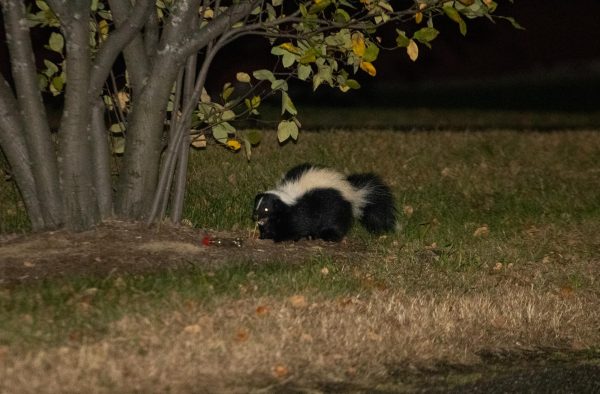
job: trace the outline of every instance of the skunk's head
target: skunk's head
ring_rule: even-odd
[[[260,233],[260,239],[268,239],[273,238],[276,224],[280,217],[282,212],[285,208],[285,205],[278,196],[270,193],[260,193],[255,198],[253,213],[253,218],[257,223]]]

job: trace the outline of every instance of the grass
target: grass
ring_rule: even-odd
[[[321,382],[352,382],[358,387],[403,391],[421,387],[397,377],[397,368],[422,368],[441,362],[474,365],[481,361],[477,352],[504,348],[513,351],[543,347],[592,350],[600,347],[599,327],[600,173],[600,135],[593,131],[535,132],[498,131],[462,132],[334,131],[301,134],[300,142],[277,147],[274,134],[266,132],[262,144],[254,149],[252,161],[214,145],[192,155],[185,217],[198,227],[220,230],[252,229],[250,214],[254,194],[271,187],[285,169],[304,161],[333,166],[345,172],[375,171],[389,182],[397,198],[400,226],[396,233],[378,239],[356,226],[349,236],[366,253],[337,259],[324,254],[300,261],[273,261],[262,265],[239,261],[211,271],[197,267],[169,273],[53,281],[0,289],[0,391],[179,392],[214,386],[215,391],[241,391],[249,387],[274,390],[292,386],[317,389]],[[24,215],[6,182],[0,187],[2,231],[23,230]],[[47,371],[43,377],[31,378],[40,367]],[[480,376],[471,368],[468,376]],[[448,382],[463,380],[449,376]]]

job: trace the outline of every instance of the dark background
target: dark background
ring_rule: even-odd
[[[456,24],[444,18],[439,18],[435,26],[442,32],[434,42],[431,50],[421,45],[419,59],[414,63],[409,60],[404,50],[382,51],[376,63],[377,75],[374,79],[360,70],[357,77],[362,86],[361,91],[344,94],[322,86],[313,94],[309,83],[295,87],[293,97],[300,102],[306,102],[345,106],[381,105],[405,107],[423,107],[574,111],[596,111],[600,102],[600,0],[580,0],[576,2],[563,0],[498,0],[499,6],[495,13],[514,17],[526,30],[515,30],[508,21],[491,22],[484,18],[468,21],[468,32],[465,38],[460,34]],[[211,86],[218,89],[225,81],[234,79],[235,71],[247,71],[268,66],[272,60],[268,47],[254,41],[245,41],[228,48],[217,59],[212,70]],[[8,55],[4,41],[4,35],[0,26],[0,70],[5,76],[9,75]],[[391,33],[384,43],[392,44],[395,36]]]

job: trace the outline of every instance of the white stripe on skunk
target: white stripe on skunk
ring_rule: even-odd
[[[376,233],[395,230],[396,214],[393,197],[389,188],[375,174],[355,174],[347,177],[336,171],[307,164],[303,164],[290,169],[275,188],[256,196],[253,215],[259,226],[260,238],[278,241],[297,240],[304,238],[320,238],[332,241],[339,241],[346,235],[352,224],[353,217],[357,218],[369,232]]]

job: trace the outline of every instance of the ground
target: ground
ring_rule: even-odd
[[[194,265],[210,268],[226,262],[301,261],[324,250],[331,255],[352,253],[353,257],[359,257],[357,246],[346,241],[339,243],[330,243],[319,241],[305,241],[277,244],[269,240],[260,240],[251,232],[218,232],[165,224],[149,227],[139,223],[115,221],[108,221],[93,230],[77,233],[61,231],[21,235],[0,235],[0,284],[13,284],[60,277],[69,278],[80,276],[99,276],[148,273]],[[224,246],[204,245],[203,239],[207,236],[223,241]],[[229,241],[241,239],[241,246]]]

